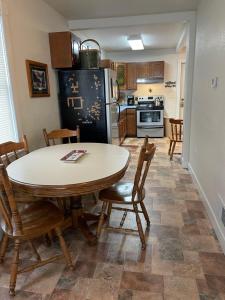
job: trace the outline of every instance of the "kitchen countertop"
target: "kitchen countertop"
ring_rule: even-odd
[[[136,106],[138,105],[131,105],[133,106],[129,105],[120,105],[120,112],[124,111],[126,109],[136,109]]]

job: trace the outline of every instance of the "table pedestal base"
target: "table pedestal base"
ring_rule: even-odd
[[[81,197],[71,197],[71,202],[72,220],[72,224],[74,228],[78,228],[82,231],[81,232],[86,239],[90,245],[94,245],[97,243],[97,239],[96,235],[92,233],[87,223],[89,221],[95,222],[97,225],[99,220],[99,215],[94,214],[90,213],[85,213],[82,206]]]

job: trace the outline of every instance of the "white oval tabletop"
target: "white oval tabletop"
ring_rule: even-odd
[[[62,186],[82,184],[104,179],[127,169],[129,158],[129,151],[122,147],[110,144],[92,143],[75,143],[73,144],[66,144],[56,145],[39,149],[32,152],[11,163],[7,168],[8,175],[11,181],[18,184],[41,186]],[[87,153],[76,162],[64,162],[59,160],[64,156],[74,149],[87,150]]]

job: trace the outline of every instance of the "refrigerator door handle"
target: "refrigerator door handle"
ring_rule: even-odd
[[[120,98],[120,88],[118,80],[114,81],[116,82],[117,88],[117,100],[116,98],[117,102],[118,102]]]
[[[120,119],[120,105],[117,101],[116,104],[118,106],[118,110],[119,110],[117,123],[119,123]]]

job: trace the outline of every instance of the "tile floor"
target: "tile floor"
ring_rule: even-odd
[[[169,161],[167,153],[168,139],[155,139],[154,141],[157,145],[157,151],[146,182],[146,196],[145,203],[151,218],[151,225],[150,230],[146,232],[147,248],[142,252],[139,237],[135,235],[126,235],[104,231],[97,246],[89,247],[79,233],[71,229],[66,231],[64,235],[73,257],[75,265],[75,271],[70,271],[63,262],[53,263],[29,273],[18,276],[16,299],[93,300],[193,300],[198,299],[202,300],[225,299],[225,259],[208,218],[197,191],[188,172],[181,167],[179,157],[175,156],[173,162]],[[10,299],[8,292],[10,258],[12,254],[9,248],[5,262],[0,267],[0,300]],[[136,161],[142,140],[126,139],[126,147],[131,151],[132,160],[124,180],[132,180],[136,167]],[[49,254],[59,252],[59,246],[57,242],[50,248],[41,243],[38,247],[41,256],[45,257]],[[21,257],[21,263],[28,263],[32,258],[28,247],[24,245]],[[94,210],[98,210],[100,206],[94,207],[93,199],[85,199],[83,202]],[[131,214],[126,221],[125,226],[135,226],[135,219]],[[111,223],[119,222],[121,216],[118,211],[112,215]]]

